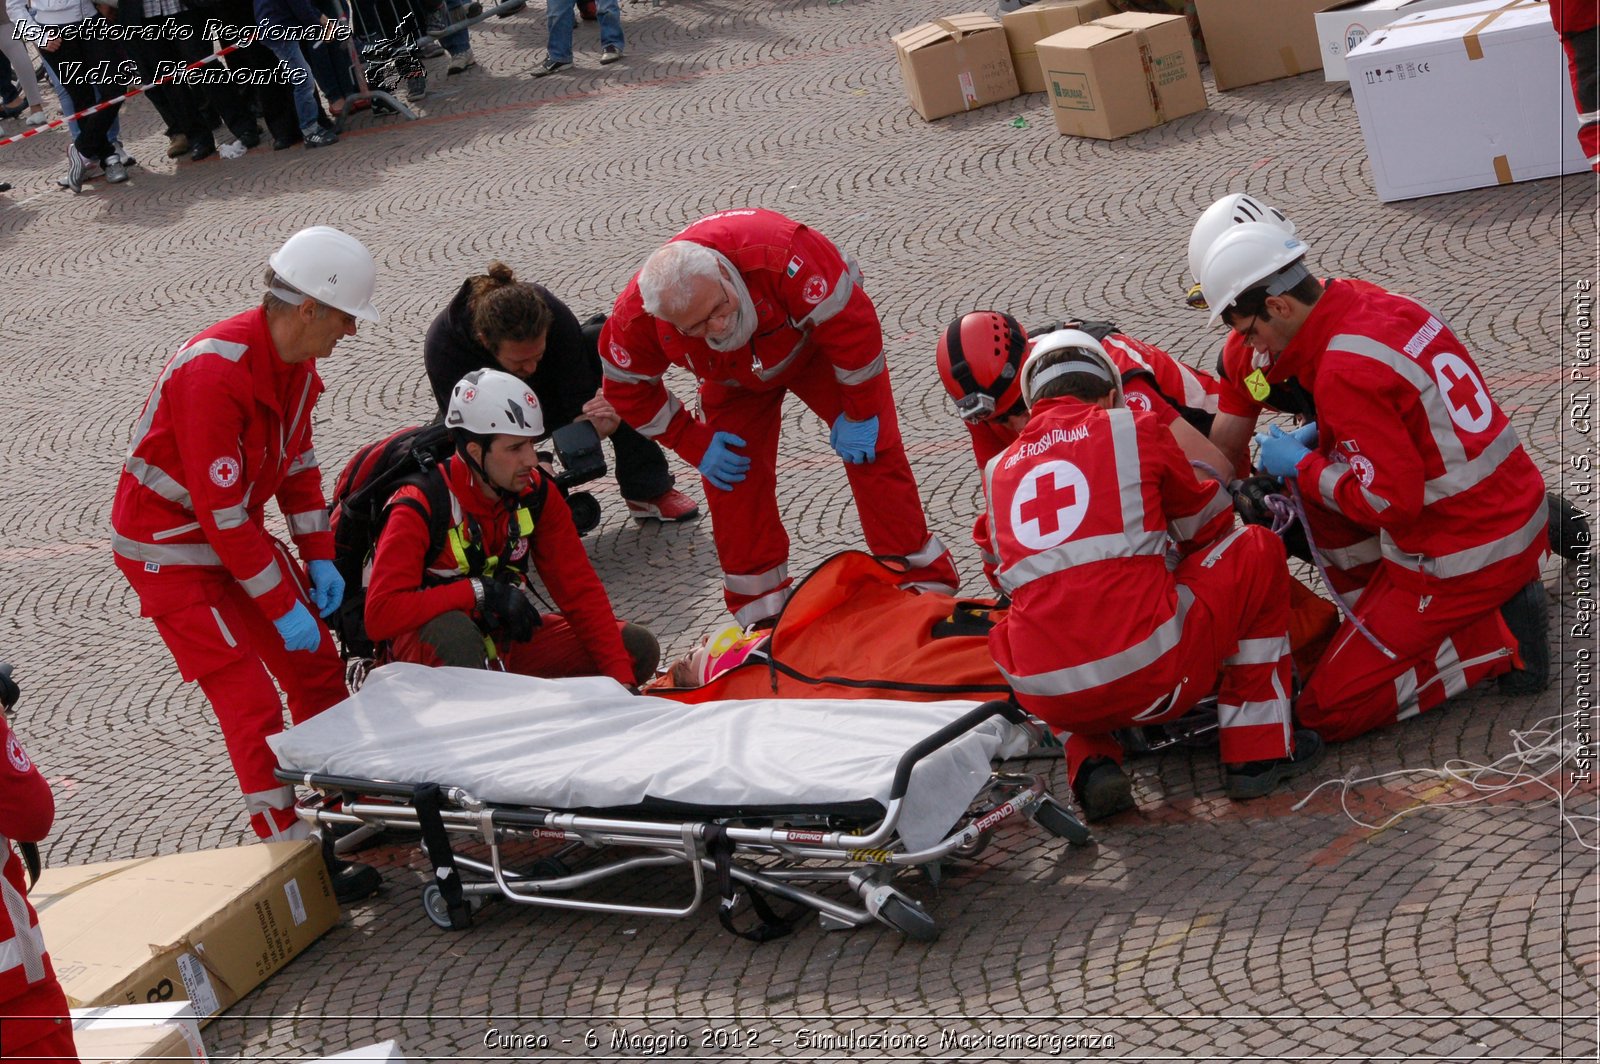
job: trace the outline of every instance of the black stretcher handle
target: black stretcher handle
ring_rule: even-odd
[[[363,795],[412,799],[416,789],[415,785],[339,776],[308,773],[279,768],[274,770],[277,780],[287,784],[303,784],[309,779],[313,786],[324,789],[337,790]]]
[[[922,759],[973,729],[991,717],[1000,716],[1015,724],[1022,725],[1027,721],[1027,714],[1010,702],[997,700],[984,703],[920,741],[903,755],[898,764],[889,795],[891,802],[903,798],[914,766]]]

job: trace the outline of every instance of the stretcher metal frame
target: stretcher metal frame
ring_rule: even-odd
[[[578,812],[485,803],[458,787],[380,781],[278,769],[279,780],[318,792],[298,804],[298,815],[316,828],[348,827],[367,835],[391,828],[416,831],[435,874],[421,894],[426,916],[442,929],[465,930],[482,901],[496,894],[514,903],[593,912],[684,918],[695,912],[706,897],[708,873],[720,894],[719,919],[728,930],[759,942],[788,932],[795,919],[777,916],[761,896],[769,895],[817,912],[824,931],[858,927],[877,920],[919,941],[936,939],[939,926],[921,904],[891,884],[900,871],[919,866],[937,880],[940,861],[977,855],[1001,823],[1021,815],[1077,847],[1092,842],[1088,828],[1047,790],[1043,776],[994,772],[966,817],[936,844],[916,851],[906,851],[896,832],[913,768],[922,759],[997,715],[1039,737],[1043,727],[1012,703],[991,700],[920,740],[899,758],[885,809],[875,822],[808,811],[791,815],[732,811],[725,817],[699,815],[675,821],[669,814],[629,811]],[[682,906],[633,904],[568,896],[609,878],[643,868],[686,866],[693,894]],[[559,849],[519,871],[507,866],[504,844],[529,841],[561,844]],[[487,862],[456,851],[449,836],[467,836],[488,848]],[[734,926],[746,896],[761,925],[752,932]],[[842,885],[848,901],[823,896],[802,883]],[[567,862],[587,850],[595,860],[573,869]],[[609,859],[603,853],[610,847],[641,851]]]

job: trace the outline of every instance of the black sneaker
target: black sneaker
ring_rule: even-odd
[[[1071,788],[1086,822],[1097,822],[1134,808],[1131,781],[1116,762],[1106,757],[1091,757],[1082,764]]]
[[[1526,585],[1500,608],[1500,612],[1517,643],[1522,666],[1498,678],[1497,685],[1500,692],[1513,695],[1536,694],[1548,688],[1550,677],[1548,595],[1541,582],[1535,580]]]
[[[1553,493],[1547,493],[1548,527],[1548,537],[1551,550],[1565,560],[1577,560],[1592,544],[1591,532],[1585,514],[1563,496]]]
[[[302,138],[307,149],[311,149],[329,146],[338,143],[339,139],[338,135],[319,126],[318,126],[302,132]]]
[[[1292,757],[1257,761],[1226,767],[1224,784],[1226,796],[1236,800],[1247,800],[1266,796],[1280,784],[1313,768],[1321,761],[1326,751],[1325,745],[1318,734],[1308,729],[1294,729],[1294,753]]]
[[[259,129],[257,130],[236,134],[236,138],[241,145],[249,151],[261,145],[262,139]]]
[[[382,886],[382,875],[373,867],[364,863],[345,861],[334,855],[332,836],[324,835],[322,845],[323,857],[337,901],[342,905],[361,900],[377,892]]]
[[[531,77],[542,78],[573,66],[572,61],[556,61],[548,58],[531,72]]]
[[[192,161],[201,161],[216,153],[217,147],[214,138],[207,138],[203,139],[191,139],[188,155]]]

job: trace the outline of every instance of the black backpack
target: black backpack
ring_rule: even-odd
[[[334,539],[334,563],[345,583],[345,598],[328,622],[340,642],[343,658],[370,658],[376,651],[364,625],[365,573],[388,513],[388,501],[405,484],[415,484],[428,500],[429,558],[442,548],[450,516],[449,490],[442,477],[428,474],[453,451],[448,429],[441,423],[407,428],[358,449],[337,477],[330,505],[330,524]]]

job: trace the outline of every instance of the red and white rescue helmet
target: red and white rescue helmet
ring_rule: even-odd
[[[1027,343],[1026,332],[1011,315],[994,311],[974,311],[961,316],[948,325],[938,341],[937,360],[941,380],[954,401],[958,415],[969,424],[977,424],[1008,413],[1022,400],[1020,374]]]

